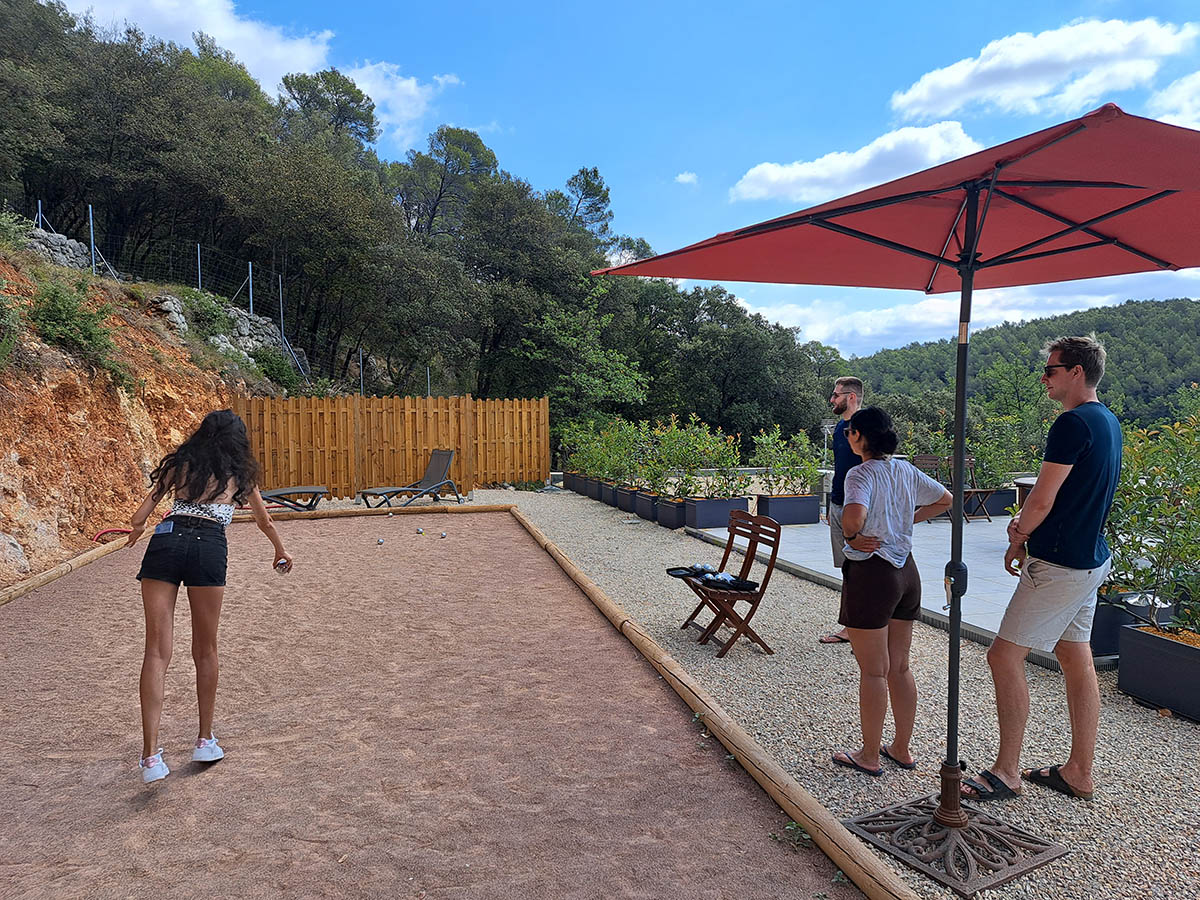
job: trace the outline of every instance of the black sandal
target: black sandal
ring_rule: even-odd
[[[962,794],[963,799],[979,802],[998,801],[1014,799],[1021,796],[1021,791],[1014,790],[991,771],[986,769],[980,771],[976,778],[968,779],[963,782],[963,786],[971,789],[975,794]]]
[[[1067,796],[1089,801],[1093,799],[1094,793],[1079,791],[1063,779],[1057,765],[1025,771],[1022,775],[1023,780],[1043,786]]]

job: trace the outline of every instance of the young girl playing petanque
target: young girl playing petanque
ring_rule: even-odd
[[[217,634],[226,581],[227,549],[225,527],[231,522],[235,506],[248,502],[257,525],[273,544],[272,564],[281,572],[288,572],[292,565],[257,487],[259,467],[251,452],[244,422],[229,409],[208,413],[195,432],[172,453],[166,455],[151,474],[152,489],[132,517],[126,548],[138,541],[155,506],[170,493],[174,498],[170,514],[153,530],[139,573],[146,625],[145,649],[140,679],[143,745],[139,768],[146,784],[165,778],[170,773],[158,743],[166,671],[172,655],[173,617],[180,583],[186,585],[192,620],[192,652],[196,670],[199,729],[192,755],[193,762],[213,763],[225,756],[212,729],[218,674]]]

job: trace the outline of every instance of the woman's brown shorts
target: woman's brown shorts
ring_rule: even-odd
[[[891,619],[912,621],[919,617],[922,581],[911,553],[902,568],[898,569],[885,559],[875,554],[865,560],[847,559],[842,570],[842,588],[839,624],[852,628],[875,629],[886,627]]]

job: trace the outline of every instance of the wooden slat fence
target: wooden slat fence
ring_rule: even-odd
[[[550,474],[548,398],[479,400],[468,395],[460,397],[357,397],[235,398],[232,407],[246,422],[252,448],[263,469],[263,487],[268,488],[315,484],[326,485],[335,497],[352,497],[365,487],[411,484],[422,477],[432,449],[455,449],[451,475],[462,493],[487,483],[544,481]]]

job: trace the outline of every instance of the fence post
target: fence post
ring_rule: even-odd
[[[253,283],[253,266],[252,261],[248,261],[248,275],[249,297],[249,311],[250,315],[254,315]]]
[[[42,230],[42,202],[39,198],[37,202],[37,209],[35,223],[35,227]]]
[[[89,235],[91,250],[91,271],[93,276],[96,276],[95,249],[93,211],[92,204],[88,203],[89,229]]]
[[[360,345],[358,353],[360,374],[360,396],[364,396],[363,357],[363,351]]]
[[[198,290],[203,290],[202,283],[201,254],[201,246],[198,241],[196,246],[197,266],[197,282]]]
[[[280,274],[278,278],[279,304],[280,316],[280,328],[281,346],[286,347],[286,339],[284,329],[284,304],[282,284],[282,277]]]
[[[475,404],[471,394],[467,393],[464,398],[461,406],[463,418],[463,428],[459,431],[463,436],[463,455],[464,465],[463,480],[465,484],[464,494],[474,490],[476,479],[477,456],[476,447],[476,419]]]

